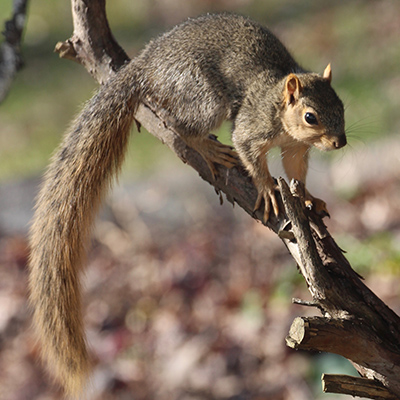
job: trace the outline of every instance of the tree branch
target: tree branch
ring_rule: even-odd
[[[350,360],[363,377],[379,381],[385,397],[374,397],[390,399],[400,397],[400,318],[364,285],[359,276],[352,268],[318,216],[303,207],[304,187],[296,182],[292,182],[290,189],[283,179],[279,179],[281,210],[284,203],[286,215],[271,219],[266,226],[278,234],[295,260],[306,281],[313,298],[312,304],[321,309],[324,318],[299,318],[294,321],[286,343],[291,347],[331,352],[342,355]],[[104,0],[91,1],[71,0],[75,30],[72,38],[57,47],[61,57],[73,59],[81,63],[101,84],[129,59],[113,38],[106,19]],[[195,169],[202,178],[214,186],[217,192],[223,192],[231,203],[235,202],[255,219],[262,220],[262,211],[252,212],[257,195],[256,189],[243,168],[226,169],[218,164],[218,178],[214,181],[206,164],[200,155],[186,145],[167,123],[168,119],[158,113],[157,105],[149,103],[140,105],[135,118],[139,123],[176,153],[178,157]],[[325,383],[325,390],[338,390],[342,393],[357,395],[362,392],[366,382],[375,385],[374,381],[367,382],[363,379],[359,381],[353,379],[351,389],[345,385],[333,387]]]
[[[129,61],[129,58],[113,37],[106,17],[105,0],[72,0],[72,11],[74,31],[70,39],[66,41],[57,43],[55,50],[61,57],[76,61],[82,64],[92,77],[102,84],[125,63]]]
[[[323,374],[322,379],[323,392],[347,394],[360,397],[369,398],[376,400],[396,400],[399,398],[389,392],[379,381],[357,377],[342,375],[331,375]]]
[[[20,49],[23,31],[26,19],[27,0],[14,0],[13,5],[13,11],[12,18],[5,23],[5,31],[2,33],[5,39],[0,48],[0,103],[6,98],[16,73],[23,66]]]

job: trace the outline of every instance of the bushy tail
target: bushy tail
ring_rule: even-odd
[[[30,260],[30,300],[34,310],[34,321],[42,347],[43,356],[52,374],[69,395],[76,395],[83,389],[90,368],[84,335],[81,306],[79,274],[83,260],[85,244],[96,212],[113,178],[118,171],[123,160],[127,145],[130,130],[139,99],[133,62],[131,62],[106,83],[89,102],[68,131],[60,148],[53,158],[45,176],[38,198],[30,238],[31,253]]]

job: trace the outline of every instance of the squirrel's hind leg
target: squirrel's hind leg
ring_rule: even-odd
[[[205,137],[200,136],[184,137],[184,139],[188,146],[200,153],[200,154],[206,162],[211,172],[214,180],[218,175],[218,173],[215,164],[219,164],[223,165],[229,169],[239,164],[239,159],[237,154],[233,147],[219,142],[215,135],[208,135]]]

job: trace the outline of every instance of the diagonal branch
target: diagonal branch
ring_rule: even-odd
[[[267,224],[282,240],[295,260],[306,281],[313,298],[313,302],[322,312],[325,318],[307,319],[295,319],[287,340],[289,347],[333,352],[349,358],[363,377],[379,381],[379,398],[395,398],[400,396],[400,318],[366,287],[357,273],[353,270],[320,218],[303,207],[304,187],[294,181],[290,188],[283,179],[279,179],[281,209],[284,202],[286,215],[271,219]],[[104,0],[72,0],[74,31],[73,37],[62,44],[58,44],[56,49],[62,57],[72,59],[81,63],[98,82],[103,82],[129,59],[113,38],[106,19]],[[253,213],[253,208],[257,195],[256,189],[242,167],[229,170],[222,166],[218,166],[219,177],[214,181],[206,164],[199,154],[187,146],[173,130],[169,129],[166,120],[157,113],[157,108],[153,103],[140,104],[135,120],[168,146],[180,158],[196,170],[202,179],[214,186],[217,192],[224,192],[229,202],[235,202],[254,218],[261,220],[262,212]],[[349,391],[348,386],[340,392],[356,395],[364,392],[365,380],[352,380],[353,389]]]

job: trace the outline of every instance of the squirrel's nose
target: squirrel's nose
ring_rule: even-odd
[[[342,134],[334,138],[333,143],[335,148],[338,149],[342,148],[343,147],[347,144],[347,140],[345,134]]]

